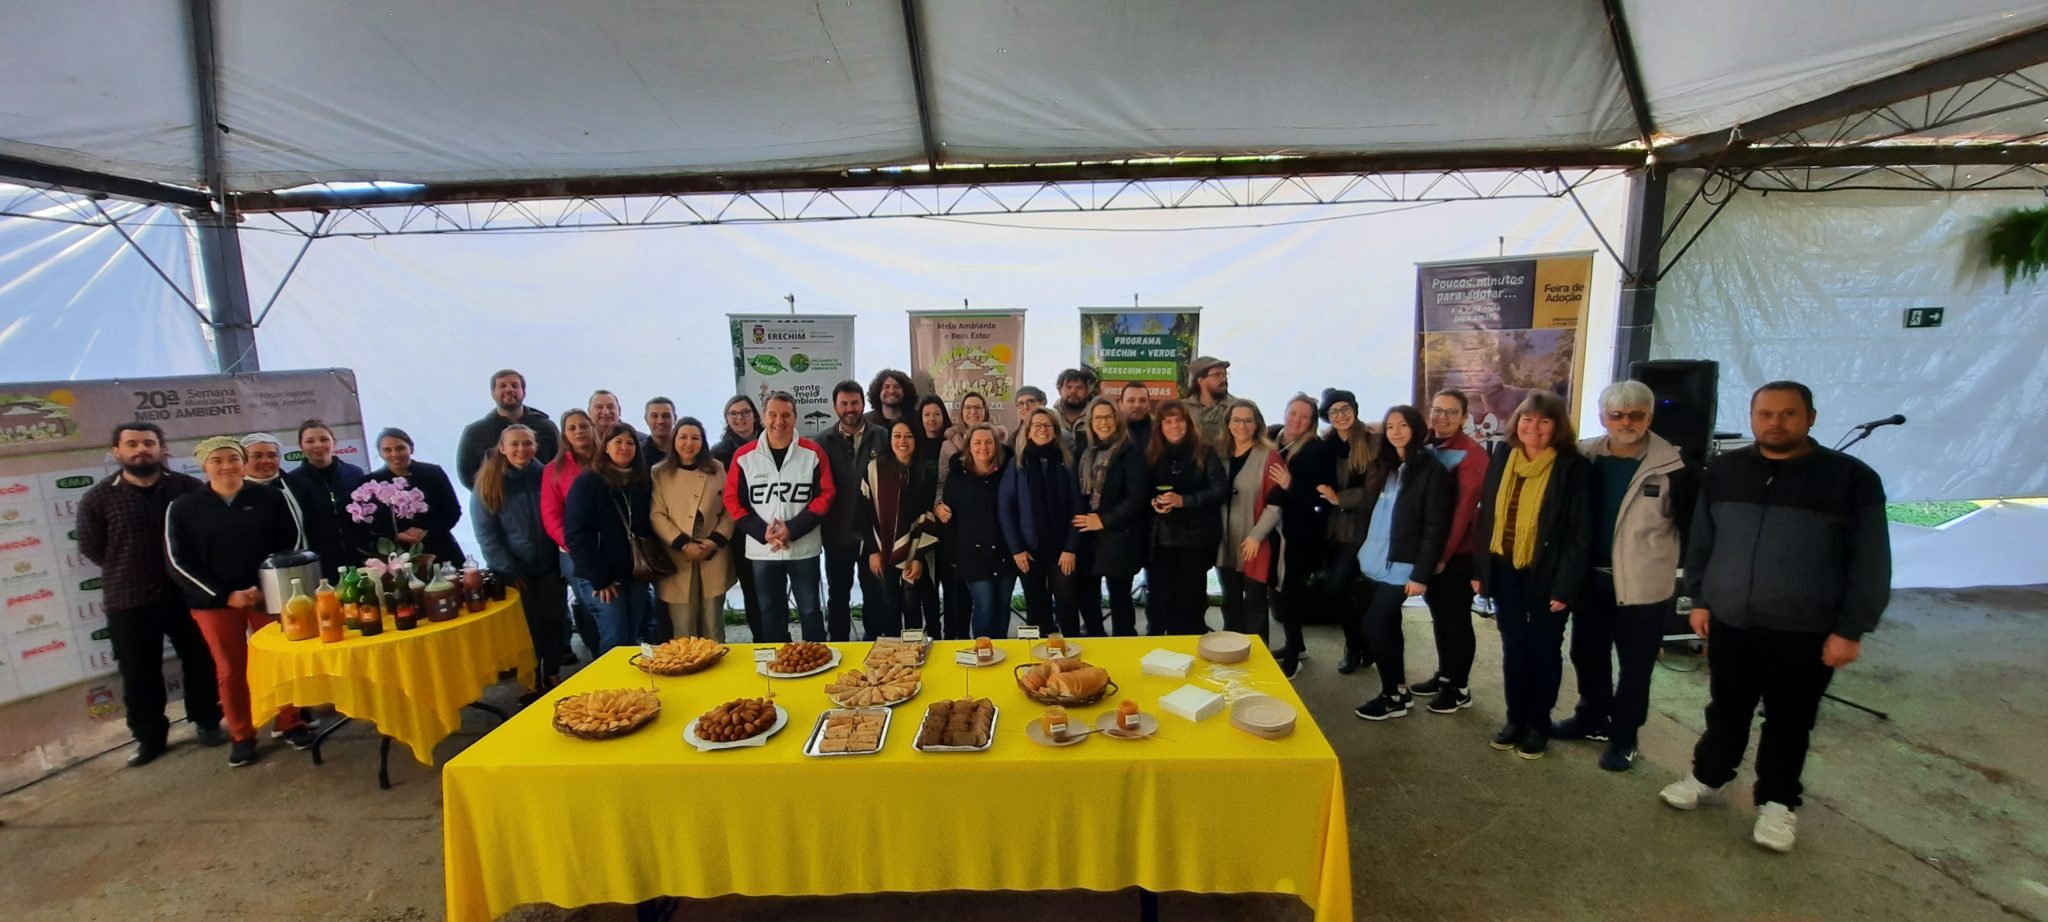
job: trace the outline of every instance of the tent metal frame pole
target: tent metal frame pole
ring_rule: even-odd
[[[1771,113],[1726,129],[1719,129],[1689,137],[1656,149],[1657,161],[1667,166],[1701,166],[1723,152],[1943,90],[2021,70],[2048,61],[2048,26],[2044,26]]]
[[[936,173],[940,162],[940,146],[934,130],[930,92],[925,58],[924,37],[918,9],[918,0],[900,0],[907,44],[907,50],[920,126],[922,144],[928,168]]]
[[[239,236],[238,217],[225,183],[220,136],[226,130],[219,120],[217,99],[218,79],[216,55],[215,0],[187,0],[196,86],[197,116],[204,181],[212,200],[209,208],[193,210],[189,215],[195,224],[218,370],[228,374],[252,372],[261,369]]]
[[[1610,36],[1614,46],[1618,66],[1630,104],[1640,142],[1646,150],[1652,148],[1656,132],[1643,83],[1633,41],[1620,0],[1603,0]]]
[[[1666,231],[1664,225],[1668,175],[1663,171],[1645,169],[1632,172],[1623,243],[1622,279],[1617,307],[1612,374],[1615,381],[1627,378],[1633,362],[1648,360],[1656,309],[1657,284],[1661,274],[1659,265]]]

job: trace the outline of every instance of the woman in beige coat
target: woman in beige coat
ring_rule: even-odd
[[[652,469],[653,496],[651,520],[655,533],[667,547],[676,565],[676,573],[657,582],[657,594],[667,606],[676,637],[695,636],[724,640],[723,598],[736,579],[732,550],[727,546],[736,528],[723,503],[724,467],[709,453],[703,424],[689,416],[675,424],[670,454]]]

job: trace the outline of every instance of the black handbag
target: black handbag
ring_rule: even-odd
[[[631,502],[628,498],[627,503],[616,506],[620,512],[627,535],[632,559],[632,577],[637,581],[652,582],[676,574],[678,570],[676,563],[669,555],[666,548],[656,537],[635,535],[629,509],[624,507]]]

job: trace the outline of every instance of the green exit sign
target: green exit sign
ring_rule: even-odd
[[[1937,328],[1941,326],[1945,308],[1933,307],[1931,308],[1916,308],[1906,309],[1904,326],[1908,329],[1918,329]]]

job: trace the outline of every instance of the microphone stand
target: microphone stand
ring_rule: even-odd
[[[1834,694],[1830,692],[1824,692],[1823,697],[1870,714],[1881,720],[1891,721],[1889,714]],[[1853,431],[1853,437],[1846,435],[1837,444],[1834,450],[1845,451],[1869,436],[1876,427],[1857,426]]]

